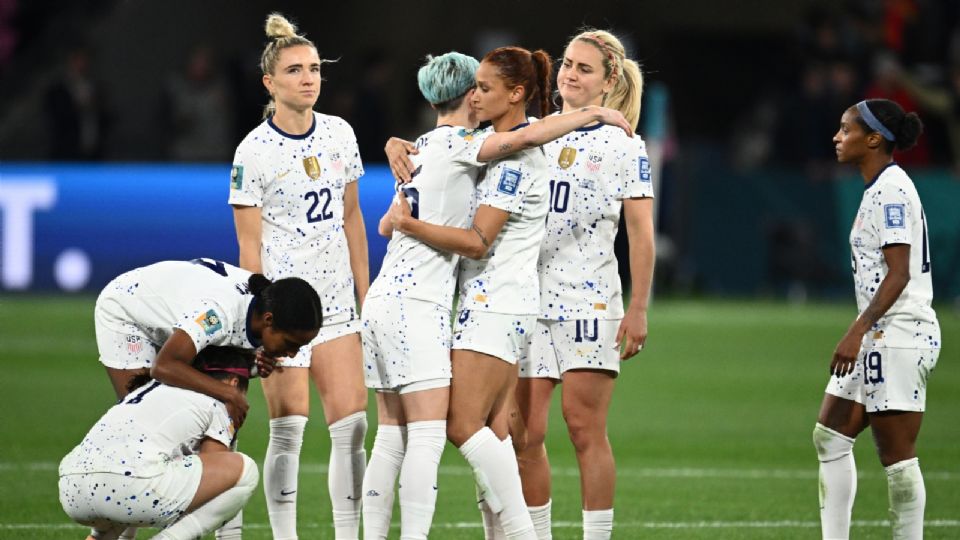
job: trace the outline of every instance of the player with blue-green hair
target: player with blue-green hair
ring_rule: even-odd
[[[365,538],[386,538],[389,528],[398,474],[402,538],[427,538],[437,497],[437,469],[448,434],[447,419],[451,393],[451,310],[461,250],[443,251],[397,229],[387,214],[379,223],[379,233],[391,238],[379,275],[370,287],[362,315],[365,384],[376,391],[379,421],[377,434],[363,483],[363,518]],[[598,121],[630,129],[622,114],[595,106],[515,131],[478,130],[475,74],[480,63],[470,56],[453,52],[428,58],[417,74],[420,92],[437,112],[436,128],[416,139],[413,169],[405,169],[409,183],[398,183],[398,201],[406,201],[411,218],[461,237],[464,232],[477,239],[471,207],[482,163],[539,145],[583,125]],[[524,106],[524,91],[521,87],[514,99],[506,95],[491,102],[489,111],[513,110]],[[525,514],[516,463],[512,467],[516,488],[513,507]],[[483,258],[489,246],[480,250],[467,256]],[[506,462],[499,464],[509,476],[511,467]],[[400,167],[393,169],[399,178],[403,172]]]

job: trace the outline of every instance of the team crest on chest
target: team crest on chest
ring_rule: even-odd
[[[304,169],[306,173],[312,180],[318,180],[321,174],[321,167],[317,156],[310,156],[303,159],[303,163]]]
[[[588,160],[586,164],[587,170],[592,173],[596,173],[600,171],[602,159],[602,154],[595,152],[591,152],[588,156]]]
[[[558,164],[561,168],[566,169],[573,165],[576,158],[577,152],[576,148],[570,147],[564,147],[560,152],[558,160]]]

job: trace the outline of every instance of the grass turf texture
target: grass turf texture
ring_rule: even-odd
[[[662,301],[652,305],[648,348],[622,368],[610,416],[609,434],[617,459],[616,538],[818,538],[817,468],[811,433],[822,395],[831,352],[855,313],[852,304],[791,306],[776,302]],[[57,501],[57,463],[111,403],[112,390],[97,357],[93,331],[93,298],[9,297],[0,301],[0,342],[3,346],[4,384],[0,422],[0,538],[78,539],[86,530],[68,520]],[[928,408],[918,447],[928,492],[926,538],[960,538],[960,392],[960,372],[955,351],[960,338],[960,318],[942,306],[939,312],[946,347],[930,382]],[[299,502],[300,538],[333,538],[325,470],[329,442],[315,395],[303,447]],[[460,454],[448,444],[442,463],[439,498],[431,538],[482,538],[472,479]],[[580,501],[576,463],[555,398],[547,441],[554,470],[554,539],[580,538]],[[869,435],[864,433],[855,448],[860,476],[853,535],[858,538],[889,538],[886,483]],[[258,383],[250,391],[251,410],[240,436],[240,448],[262,463],[268,434],[267,416]],[[271,538],[262,491],[258,489],[245,510],[246,540]],[[376,417],[371,399],[367,448],[372,446]],[[138,538],[149,538],[154,532],[144,530]]]

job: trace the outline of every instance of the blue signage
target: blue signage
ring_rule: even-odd
[[[227,203],[231,170],[229,165],[108,164],[104,165],[0,164],[0,291],[99,291],[111,278],[133,268],[159,261],[206,257],[237,263],[238,251],[231,207]],[[386,165],[367,166],[365,175],[360,181],[360,200],[367,230],[371,280],[377,275],[388,241],[376,233],[377,226],[394,193],[393,180]]]

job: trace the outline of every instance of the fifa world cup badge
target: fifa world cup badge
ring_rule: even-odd
[[[320,177],[321,173],[321,169],[318,158],[315,156],[310,156],[303,159],[303,163],[304,169],[306,173],[312,180],[316,180]]]
[[[558,159],[558,163],[561,168],[566,169],[570,167],[575,161],[577,152],[575,148],[569,147],[564,147],[560,153]]]

